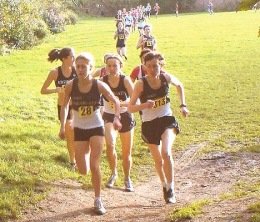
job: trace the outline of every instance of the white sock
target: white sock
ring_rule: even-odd
[[[97,200],[101,201],[101,197],[99,196],[100,197],[95,197],[95,201],[97,201]]]
[[[171,183],[167,183],[167,186],[166,184],[167,191],[171,188],[174,192],[174,186],[173,182],[169,182]]]

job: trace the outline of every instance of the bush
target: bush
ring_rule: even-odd
[[[10,54],[10,48],[9,50],[7,44],[6,44],[2,41],[0,41],[0,55],[3,55]]]
[[[34,29],[34,35],[40,40],[41,40],[47,36],[48,32],[47,26],[45,22],[43,21],[39,21],[36,23],[36,27]]]
[[[63,31],[65,30],[61,27],[52,27],[50,30],[52,34],[57,34],[62,32]]]
[[[39,16],[37,7],[28,3],[28,1],[24,0],[17,1],[11,0],[4,1],[0,1],[0,20],[2,24],[2,28],[0,30],[0,34],[3,41],[9,48],[20,49],[29,49],[35,45],[39,44],[40,40],[42,39],[43,33],[39,34],[39,27],[42,31],[44,30],[41,26],[37,27],[38,21],[41,21],[41,18]]]
[[[74,25],[76,24],[78,19],[76,14],[72,13],[73,12],[69,12],[63,15],[64,17],[64,18],[66,25]]]
[[[76,24],[78,19],[76,15],[71,13],[70,12],[68,16],[69,20],[69,21],[68,25],[69,24],[75,25]]]
[[[44,12],[43,17],[44,20],[48,26],[51,31],[55,29],[60,30],[62,30],[61,31],[65,29],[65,21],[63,17],[62,17],[60,13],[58,13],[58,9],[54,8],[55,7],[50,7]]]
[[[0,38],[4,44],[0,43],[0,54],[3,54],[5,47],[17,49],[29,49],[34,46],[38,44],[48,35],[49,31],[54,34],[59,33],[64,31],[66,27],[66,24],[76,24],[77,20],[77,15],[72,11],[68,10],[67,6],[68,5],[61,1],[45,0],[47,1],[33,0],[30,1],[26,0],[0,0],[0,20],[1,24],[0,31]]]

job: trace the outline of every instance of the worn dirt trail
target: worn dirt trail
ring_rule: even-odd
[[[176,157],[175,164],[175,178],[177,203],[173,205],[166,205],[163,200],[162,195],[162,189],[159,180],[156,175],[152,174],[149,180],[141,184],[135,184],[135,191],[131,193],[124,192],[123,187],[117,187],[113,189],[104,188],[102,191],[102,197],[107,213],[102,216],[96,216],[93,211],[93,190],[83,190],[78,182],[71,180],[58,181],[53,184],[54,189],[45,200],[25,212],[23,218],[16,222],[84,222],[88,221],[97,222],[110,222],[114,221],[131,222],[142,222],[146,221],[153,222],[164,222],[169,221],[168,216],[170,212],[176,208],[201,199],[215,199],[224,193],[228,192],[232,186],[240,181],[252,182],[259,181],[259,176],[254,172],[259,172],[260,160],[260,154],[250,153],[234,153],[230,154],[220,153],[213,153],[199,158],[195,156],[205,144],[192,146],[185,152]],[[257,200],[257,197],[244,197],[239,199],[231,200],[215,201],[211,204],[205,206],[201,215],[186,221],[207,222],[215,221],[220,222],[224,221],[235,222],[240,215],[241,221],[248,221],[249,214],[246,210],[249,205]],[[150,172],[154,172],[153,168]]]

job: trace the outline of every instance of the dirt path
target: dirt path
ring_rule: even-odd
[[[135,191],[131,193],[124,192],[123,188],[117,187],[113,189],[104,188],[102,192],[102,199],[107,211],[106,215],[100,216],[96,216],[93,211],[93,190],[81,190],[81,184],[71,180],[60,181],[53,184],[55,189],[51,192],[47,199],[41,202],[34,208],[30,209],[24,213],[24,218],[16,222],[80,222],[87,221],[98,222],[127,221],[140,222],[149,221],[164,222],[169,221],[168,214],[175,208],[202,199],[214,199],[229,191],[232,186],[240,181],[252,182],[259,181],[259,176],[255,173],[249,174],[249,171],[254,172],[259,172],[260,158],[260,154],[244,153],[239,153],[227,154],[221,153],[209,154],[203,157],[197,158],[196,155],[205,144],[201,144],[196,146],[191,147],[177,158],[175,162],[176,170],[175,177],[177,200],[176,205],[167,205],[163,202],[161,185],[156,175],[152,175],[149,181],[144,183],[135,185]],[[249,205],[257,200],[256,198],[243,197],[239,199],[231,200],[216,201],[206,206],[203,210],[203,214],[189,221],[204,222],[215,221],[219,222],[224,221],[236,221],[237,217],[240,216],[241,221],[247,221],[249,214],[245,211]]]

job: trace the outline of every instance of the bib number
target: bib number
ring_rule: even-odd
[[[64,93],[65,93],[65,85],[62,85],[61,87],[61,91],[59,92]]]
[[[146,44],[148,46],[152,46],[152,41],[147,41]]]
[[[85,118],[93,115],[94,113],[94,107],[92,106],[80,106],[78,110],[79,114],[79,115],[81,118]]]
[[[119,39],[123,40],[124,39],[124,35],[119,35]]]
[[[165,105],[167,100],[166,101],[166,97],[164,97],[154,100],[155,104],[153,108],[157,108],[162,106]]]
[[[109,101],[109,104],[110,108],[114,109],[115,107],[113,102]],[[122,101],[123,100],[119,100],[120,104]],[[117,96],[116,97],[119,99]],[[121,105],[120,106],[121,108]]]
[[[110,101],[109,104],[110,108],[114,109],[114,103]]]

